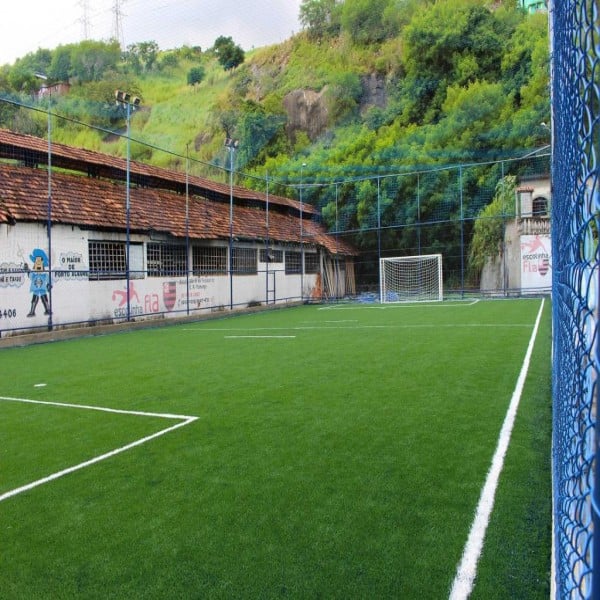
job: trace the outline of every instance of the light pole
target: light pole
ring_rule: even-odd
[[[301,257],[300,273],[301,293],[301,302],[303,302],[303,295],[304,273],[304,254],[303,231],[303,170],[306,166],[306,163],[302,163],[301,167],[300,186],[300,233]]]
[[[52,212],[52,153],[51,130],[51,107],[52,95],[50,86],[46,84],[46,88],[48,92],[47,125],[47,227],[48,249],[48,281],[47,285],[48,295],[48,330],[52,330],[53,326],[52,307],[52,234],[51,230]],[[37,78],[47,82],[48,78],[45,74],[38,72],[34,74]]]
[[[130,134],[130,124],[131,112],[139,107],[141,101],[139,97],[130,95],[130,93],[119,90],[115,90],[115,95],[117,106],[125,107],[126,113],[126,287],[127,309],[127,321],[129,321],[131,316],[130,278],[130,143],[131,139]]]
[[[190,235],[189,226],[190,226],[189,211],[189,142],[186,145],[186,169],[185,192],[186,196],[185,215],[186,241],[186,307],[187,315],[190,315],[190,298],[189,294],[190,266]]]
[[[239,145],[239,141],[231,138],[226,138],[224,146],[228,149],[230,157],[229,166],[230,203],[229,212],[229,266],[230,288],[230,309],[233,310],[233,182],[234,160],[234,154]]]

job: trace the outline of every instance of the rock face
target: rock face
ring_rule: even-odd
[[[283,99],[283,103],[287,116],[287,134],[293,140],[297,131],[305,131],[310,140],[314,141],[326,131],[328,125],[329,113],[326,96],[327,92],[327,85],[319,92],[308,89],[297,89],[287,94]],[[361,111],[373,106],[385,108],[387,101],[384,77],[375,73],[362,77],[362,96],[360,104]]]
[[[305,131],[311,141],[315,140],[326,130],[328,119],[328,111],[325,98],[326,88],[319,92],[301,89],[292,91],[285,96],[283,100],[284,107],[288,116],[287,128],[289,136],[293,139],[296,131]]]
[[[361,108],[367,108],[370,106],[375,106],[379,108],[385,108],[387,101],[387,97],[385,87],[385,81],[384,77],[375,73],[370,73],[372,74],[363,77],[362,82],[363,96],[361,102]]]

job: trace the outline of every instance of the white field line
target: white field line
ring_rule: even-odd
[[[223,337],[226,339],[249,339],[247,338],[254,339],[294,339],[297,337],[294,335],[227,335]]]
[[[437,308],[460,307],[466,307],[474,305],[480,302],[480,299],[475,299],[471,300],[454,300],[443,302],[425,303],[417,302],[409,302],[387,303],[382,304],[378,302],[366,304],[359,303],[351,305],[349,304],[337,304],[329,306],[319,307],[316,310],[370,310],[374,309],[385,310],[395,309],[418,308]]]
[[[495,500],[495,494],[509,444],[518,408],[526,379],[544,305],[544,299],[541,303],[522,366],[500,433],[496,449],[478,504],[475,516],[452,587],[449,598],[453,600],[466,600],[471,593],[476,575],[478,562],[481,555],[485,535]]]
[[[196,421],[199,417],[182,415],[113,409],[104,407],[63,403],[0,396],[0,400],[25,403],[49,405],[61,407],[85,409],[111,413],[179,420],[176,424],[134,441],[128,444],[83,462],[54,473],[4,493],[0,495],[0,502],[74,472],[80,470],[134,448],[184,426]]]
[[[224,328],[194,327],[182,328],[181,331],[201,333],[206,332],[241,332],[246,331],[250,332],[267,331],[299,331],[322,330],[344,330],[373,329],[431,329],[454,328],[478,328],[531,327],[531,323],[489,323],[423,324],[391,325],[387,324],[379,325],[334,325],[330,322],[325,322],[329,324],[323,326],[315,325],[299,325],[301,326],[242,328]],[[286,337],[284,336],[263,336],[266,337]]]
[[[302,325],[311,325],[327,323],[328,324],[333,323],[337,324],[344,323],[359,323],[359,319],[338,319],[336,320],[330,320],[306,321],[302,322]]]

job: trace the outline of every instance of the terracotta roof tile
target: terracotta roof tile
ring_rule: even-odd
[[[186,225],[186,197],[163,188],[130,188],[129,199],[130,231],[165,234],[178,238],[185,238],[187,230],[192,239],[229,239],[230,203],[216,202],[195,194],[188,195],[189,229]],[[126,204],[126,189],[123,183],[55,171],[51,178],[51,217],[53,223],[77,225],[85,228],[126,230],[127,223]],[[266,210],[233,205],[233,232],[236,237],[251,239],[269,239],[283,243],[312,243],[324,247],[331,253],[355,255],[357,251],[348,244],[329,235],[323,226],[304,214],[301,237],[300,219],[292,213],[270,210],[267,229]],[[0,222],[45,222],[48,217],[48,171],[36,168],[0,164]]]
[[[92,173],[96,177],[111,180],[125,180],[127,171],[127,163],[125,159],[97,152],[52,142],[51,149],[53,166],[85,173]],[[0,157],[21,160],[28,163],[47,164],[48,143],[46,139],[14,132],[0,128]],[[130,161],[129,173],[131,182],[143,181],[145,186],[183,192],[186,187],[186,173],[157,167],[134,161]],[[230,186],[204,178],[190,175],[187,179],[187,184],[191,192],[212,198],[225,200],[230,197]],[[233,194],[236,199],[266,203],[268,197],[265,193],[248,189],[240,186],[233,186]],[[269,195],[268,200],[271,205],[286,207],[299,211],[301,206],[299,201],[276,195]],[[305,203],[302,208],[305,213],[319,214],[319,210]]]

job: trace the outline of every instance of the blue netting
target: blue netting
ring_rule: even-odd
[[[556,579],[557,598],[600,598],[600,554],[595,530],[599,525],[598,454],[597,424],[599,359],[598,352],[598,286],[599,266],[598,241],[600,206],[600,189],[597,156],[600,138],[600,43],[600,27],[597,0],[562,0],[551,7],[553,130],[553,211],[552,215],[553,269],[553,322],[554,328],[553,383],[554,408],[553,461],[555,521]]]

